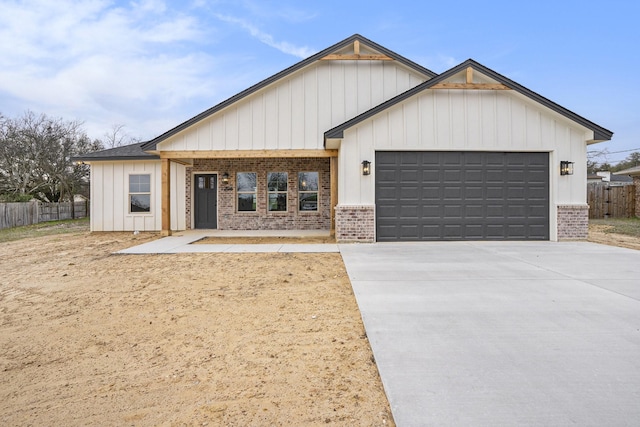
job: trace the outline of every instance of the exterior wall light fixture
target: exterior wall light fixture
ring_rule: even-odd
[[[229,174],[225,172],[222,176],[222,182],[224,185],[228,185],[229,183]]]
[[[371,171],[370,164],[371,166],[371,162],[366,160],[365,160],[363,161],[362,162],[362,175],[370,175]]]
[[[564,176],[565,175],[573,175],[574,171],[574,162],[568,161],[561,161],[560,164],[560,175]]]

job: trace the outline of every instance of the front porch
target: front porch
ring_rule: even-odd
[[[313,150],[239,151],[210,152],[160,152],[162,167],[162,236],[168,236],[177,231],[170,228],[173,203],[184,203],[184,222],[186,230],[229,231],[235,230],[256,231],[316,231],[334,235],[335,225],[335,207],[337,203],[337,150]],[[176,177],[171,176],[173,162],[184,165],[185,197],[171,196],[172,181],[175,189]]]

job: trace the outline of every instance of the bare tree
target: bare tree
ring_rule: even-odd
[[[140,139],[132,137],[125,129],[126,126],[123,124],[113,124],[109,130],[104,135],[104,143],[105,147],[109,148],[113,148],[140,142]]]
[[[101,149],[102,145],[100,141],[91,141],[81,127],[83,123],[76,121],[68,121],[58,118],[50,118],[43,114],[39,115],[29,111],[22,116],[12,120],[6,119],[2,120],[0,129],[0,194],[27,195],[46,202],[57,202],[63,200],[72,200],[74,194],[88,179],[88,166],[72,163],[72,157]]]

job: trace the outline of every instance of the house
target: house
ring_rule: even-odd
[[[245,90],[147,142],[98,152],[75,159],[91,164],[92,231],[129,230],[160,230],[164,236],[183,229],[225,229],[324,230],[335,234],[337,241],[504,240],[556,240],[568,238],[586,238],[588,217],[585,186],[587,145],[611,139],[613,133],[470,59],[439,75],[368,39],[356,34],[290,67]]]
[[[629,176],[623,174],[623,175],[617,173],[613,173],[613,174],[609,171],[599,171],[595,174],[600,177],[602,182],[608,183],[611,186],[619,186],[630,185],[633,183],[633,179]]]

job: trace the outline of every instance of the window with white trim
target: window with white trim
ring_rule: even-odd
[[[298,183],[298,189],[299,211],[302,212],[307,212],[318,211],[319,178],[319,172],[299,172]]]
[[[239,172],[237,175],[237,211],[241,212],[256,211],[257,203],[257,174],[254,172]]]
[[[285,212],[287,211],[288,172],[267,172],[267,192],[268,190],[267,201],[268,211]]]
[[[150,187],[151,183],[150,174],[129,174],[129,213],[150,213],[151,199],[150,201],[151,192]]]

